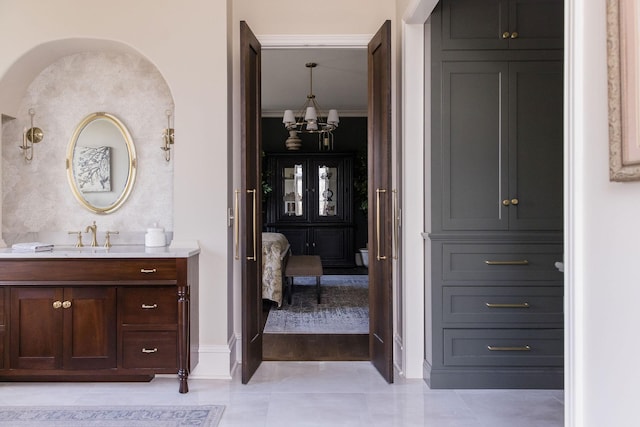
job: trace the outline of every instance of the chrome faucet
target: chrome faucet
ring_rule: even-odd
[[[97,239],[97,226],[95,221],[93,221],[93,225],[87,226],[85,231],[87,234],[90,230],[92,234],[91,248],[92,247],[96,247],[98,246]]]

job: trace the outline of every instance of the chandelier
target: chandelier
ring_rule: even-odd
[[[338,127],[339,121],[338,113],[336,109],[330,109],[327,116],[323,115],[313,93],[313,70],[317,65],[317,63],[311,62],[304,65],[310,70],[310,90],[305,103],[300,109],[298,114],[295,116],[292,110],[285,110],[283,120],[284,127],[289,131],[289,136],[285,142],[287,150],[299,150],[301,146],[301,140],[298,136],[299,133],[318,134],[318,150],[333,150],[333,131]]]

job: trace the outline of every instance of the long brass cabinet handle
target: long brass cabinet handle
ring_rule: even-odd
[[[393,238],[392,242],[393,252],[393,259],[399,259],[399,237],[400,217],[398,209],[399,204],[398,201],[398,193],[397,189],[392,189],[393,197],[392,201],[393,221]]]
[[[528,345],[522,346],[512,346],[514,347],[506,346],[492,346],[490,345],[486,348],[490,351],[530,351],[531,349],[532,348]]]
[[[527,260],[517,260],[505,261],[489,260],[485,260],[485,264],[490,265],[529,265],[529,261]]]
[[[487,302],[486,305],[489,308],[530,308],[530,304],[528,302],[518,303],[491,303]]]
[[[256,189],[248,189],[246,193],[252,193],[253,197],[252,199],[253,203],[252,215],[253,215],[252,221],[253,227],[253,256],[247,256],[247,260],[257,261],[257,193]]]
[[[240,259],[239,250],[239,221],[240,217],[239,206],[239,198],[240,190],[236,188],[235,192],[234,209],[234,237],[235,259],[238,260]]]
[[[153,353],[159,352],[157,348],[150,349],[142,348],[142,353],[148,354]]]
[[[140,272],[145,274],[156,273],[157,271],[158,270],[154,268],[150,269],[144,269],[144,268],[140,270]]]
[[[141,307],[143,309],[154,309],[158,308],[158,305],[156,304],[149,305],[147,304],[142,304]]]
[[[380,215],[380,193],[386,193],[386,189],[376,189],[376,239],[377,253],[376,258],[378,261],[387,259],[386,256],[380,254],[380,236],[381,232]]]

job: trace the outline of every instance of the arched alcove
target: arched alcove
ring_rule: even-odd
[[[113,241],[133,243],[147,227],[156,222],[171,232],[173,225],[173,162],[166,162],[161,146],[163,129],[167,127],[167,109],[173,113],[173,98],[166,82],[157,67],[138,51],[120,42],[95,39],[67,39],[48,42],[33,48],[18,59],[0,80],[0,93],[4,93],[0,110],[4,118],[1,132],[2,150],[2,184],[3,188],[2,219],[3,236],[8,245],[14,241],[46,236],[49,241],[60,244],[73,242],[66,232],[86,226],[89,220],[96,219],[102,230],[120,231],[121,235]],[[77,126],[86,116],[96,112],[105,112],[115,115],[125,124],[132,136],[138,156],[138,172],[135,186],[127,202],[116,212],[99,218],[84,208],[74,199],[66,177],[65,159],[68,145]],[[35,110],[34,124],[44,130],[44,140],[35,146],[33,161],[25,161],[17,145],[22,141],[22,131],[30,126],[29,108]]]

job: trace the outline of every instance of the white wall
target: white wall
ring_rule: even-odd
[[[64,55],[90,50],[105,50],[136,51],[155,65],[166,80],[175,102],[174,187],[174,239],[187,241],[198,240],[201,248],[200,261],[200,363],[193,374],[202,377],[229,377],[229,357],[227,324],[228,230],[226,223],[227,163],[228,111],[226,55],[227,51],[227,5],[225,0],[187,0],[179,2],[171,0],[113,0],[107,3],[94,0],[59,0],[52,2],[33,0],[1,0],[0,5],[0,37],[3,41],[0,59],[0,113],[15,117],[27,86],[42,69]]]
[[[568,40],[566,55],[567,83],[567,176],[568,206],[566,264],[566,318],[568,335],[567,346],[567,386],[570,390],[566,403],[568,426],[636,426],[638,421],[637,410],[638,357],[640,344],[637,338],[640,313],[636,304],[640,299],[640,272],[638,265],[640,230],[638,223],[640,208],[640,183],[613,183],[608,180],[608,149],[607,86],[605,0],[566,0],[568,18],[567,22]]]

